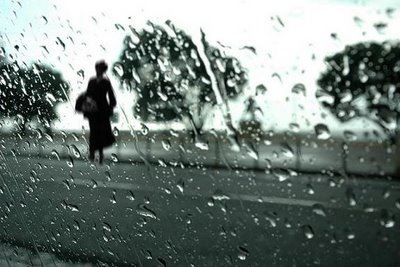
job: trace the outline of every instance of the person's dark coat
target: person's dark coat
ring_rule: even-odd
[[[89,145],[92,151],[104,148],[110,146],[116,141],[111,129],[110,117],[113,113],[113,110],[116,105],[116,101],[114,93],[112,87],[111,83],[108,79],[104,78],[99,79],[93,78],[89,81],[86,93],[86,97],[92,98],[96,103],[97,107],[97,111],[89,114],[85,114],[89,121],[90,130]],[[108,95],[108,101],[106,100]]]

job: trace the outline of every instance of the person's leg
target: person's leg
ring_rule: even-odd
[[[99,163],[102,164],[103,162],[104,156],[103,152],[103,148],[100,148],[99,151]]]
[[[95,157],[95,150],[93,142],[93,133],[94,123],[93,119],[89,118],[89,150],[89,160],[93,162]]]
[[[90,161],[94,161],[95,153],[95,152],[94,148],[90,146],[89,151],[89,159]]]

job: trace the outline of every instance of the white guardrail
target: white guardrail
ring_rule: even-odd
[[[202,144],[196,144],[192,135],[185,132],[176,132],[172,133],[167,132],[149,132],[146,136],[137,131],[132,134],[128,132],[120,132],[117,137],[117,141],[114,146],[106,150],[106,154],[111,155],[112,160],[122,162],[145,162],[167,166],[178,166],[182,165],[264,170],[275,169],[284,169],[305,172],[315,172],[328,171],[351,174],[366,175],[394,175],[396,171],[396,147],[387,143],[375,141],[355,141],[347,142],[342,139],[330,138],[326,140],[320,140],[311,135],[276,134],[272,136],[260,136],[260,138],[251,138],[247,136],[240,136],[235,146],[225,134],[208,134],[202,135]],[[25,135],[15,134],[2,134],[0,142],[2,152],[7,155],[18,157],[23,156],[51,158],[55,160],[77,160],[86,158],[88,152],[87,135],[80,133],[65,133],[39,134],[33,132]]]

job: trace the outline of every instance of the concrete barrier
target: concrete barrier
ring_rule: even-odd
[[[139,132],[120,132],[117,137],[117,142],[105,152],[115,161],[148,163],[176,167],[180,165],[187,165],[201,167],[216,167],[238,169],[259,169],[268,171],[270,169],[289,169],[304,172],[319,172],[327,171],[366,175],[391,175],[396,173],[396,148],[385,143],[377,141],[356,141],[348,142],[339,138],[330,138],[326,140],[320,140],[312,135],[268,134],[255,138],[244,135],[240,136],[235,140],[221,133],[207,133],[196,139],[191,133],[159,131],[161,132],[150,132],[144,135]],[[22,136],[17,134],[2,134],[1,144],[3,153],[26,157],[36,156],[57,159],[77,160],[86,158],[88,152],[87,135],[80,133],[64,133],[44,134],[40,136],[33,133]]]

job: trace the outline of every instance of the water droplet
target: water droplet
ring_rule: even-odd
[[[52,150],[51,154],[58,160],[60,160],[60,156],[58,152],[56,150]]]
[[[273,80],[277,82],[276,83],[282,84],[282,80],[281,76],[277,73],[273,73],[272,76]]]
[[[119,137],[119,129],[116,127],[114,127],[113,130],[113,135],[117,137],[118,135]]]
[[[123,67],[121,63],[116,63],[113,68],[114,71],[119,78],[120,78],[124,75],[124,71]]]
[[[163,167],[167,167],[168,166],[165,162],[164,160],[160,159],[158,159],[158,161],[159,165]]]
[[[61,204],[61,205],[64,209],[68,209],[74,212],[79,212],[79,210],[78,206],[71,204],[68,203],[64,200]]]
[[[183,194],[185,184],[183,180],[179,180],[177,183],[177,187],[182,194]]]
[[[170,151],[170,150],[172,146],[169,140],[162,140],[162,145],[164,149],[164,150],[169,151]]]
[[[351,240],[355,238],[355,236],[354,232],[350,231],[346,234],[347,239]]]
[[[230,135],[229,134],[228,139],[230,145],[230,149],[235,152],[239,152],[240,150],[240,146],[238,138],[236,135]]]
[[[289,126],[290,130],[296,133],[298,133],[300,131],[300,127],[298,123],[290,123]]]
[[[384,34],[387,27],[388,26],[387,23],[379,22],[380,23],[376,23],[372,26],[374,26],[378,33],[383,34]]]
[[[121,24],[117,23],[115,24],[114,25],[117,30],[120,30],[125,31],[125,29]]]
[[[133,201],[135,200],[135,197],[132,191],[129,191],[129,193],[126,197],[128,200]]]
[[[244,146],[246,149],[247,154],[252,158],[255,160],[258,160],[259,158],[258,152],[256,150],[253,145],[249,144],[245,144]]]
[[[202,150],[208,150],[209,148],[208,144],[205,142],[200,140],[196,140],[195,145],[196,147]]]
[[[143,135],[147,135],[149,132],[149,128],[143,123],[141,123],[141,132]]]
[[[330,138],[331,134],[330,135],[330,131],[327,125],[323,124],[318,124],[314,126],[315,133],[318,139],[322,140],[326,140]]]
[[[221,191],[223,190],[218,189],[213,193],[212,198],[212,199],[220,201],[224,200],[228,200],[230,199],[229,196],[228,196]]]
[[[356,16],[352,18],[354,19],[353,20],[358,27],[362,27],[364,22],[363,21],[362,19],[357,16]]]
[[[373,207],[366,204],[364,204],[363,208],[364,212],[369,213],[375,212],[376,210],[377,209]]]
[[[62,182],[66,187],[69,191],[71,189],[70,184],[68,180],[63,180]]]
[[[162,265],[160,266],[166,267],[167,265],[165,260],[161,258],[157,258],[158,263]]]
[[[387,228],[392,228],[395,224],[394,215],[390,214],[388,210],[384,209],[381,212],[380,222],[382,226],[383,226]]]
[[[354,132],[346,130],[346,131],[343,132],[345,139],[349,141],[355,141],[357,140],[357,136]]]
[[[267,92],[267,88],[264,86],[266,85],[260,84],[256,86],[256,96],[265,94]]]
[[[320,103],[325,104],[330,106],[334,103],[335,99],[333,96],[334,95],[329,94],[326,92],[322,90],[318,89],[316,93],[316,97]]]
[[[71,168],[75,167],[74,166],[74,162],[72,157],[70,155],[67,160],[67,165]]]
[[[294,152],[292,148],[287,144],[289,143],[282,143],[281,146],[281,151],[283,155],[284,156],[289,158],[293,158],[294,156]]]
[[[305,84],[299,83],[297,84],[295,84],[292,89],[292,93],[299,94],[303,94],[301,95],[306,96],[306,89],[304,85]]]
[[[143,204],[142,204],[140,205],[139,205],[137,210],[136,210],[138,214],[142,216],[151,218],[157,220],[157,216],[156,216],[155,212],[154,212]]]
[[[311,184],[307,184],[306,186],[306,190],[307,194],[313,195],[315,193],[313,188]]]
[[[355,206],[357,204],[355,195],[352,189],[350,188],[349,187],[346,191],[347,201],[348,199],[348,204],[351,206]]]
[[[245,247],[239,246],[238,249],[239,253],[238,254],[238,258],[241,260],[246,260],[250,253],[249,252]]]
[[[111,160],[116,163],[116,162],[120,161],[119,160],[116,154],[114,153],[112,153],[111,156]]]
[[[79,80],[79,82],[83,82],[84,78],[85,78],[85,74],[83,70],[82,69],[77,72],[77,73]]]
[[[65,48],[66,46],[63,40],[59,37],[55,38],[57,39],[57,42],[56,43],[61,46],[62,46],[62,47],[65,52]]]
[[[307,239],[312,239],[314,237],[314,233],[312,227],[309,225],[305,225],[301,227],[304,235]]]
[[[114,190],[112,195],[110,199],[110,201],[112,204],[116,204],[117,203],[116,196],[116,191]]]
[[[317,203],[312,206],[312,209],[314,213],[321,216],[326,217],[326,212],[324,206],[321,204]]]
[[[48,23],[48,19],[44,16],[41,16],[41,19],[45,25]]]
[[[97,188],[98,186],[98,184],[96,180],[92,179],[91,180],[92,184],[92,188]]]
[[[80,229],[80,225],[78,221],[74,220],[73,227],[76,228],[74,229],[79,231]]]
[[[272,227],[276,227],[277,225],[276,219],[273,217],[276,217],[272,214],[265,214],[264,216],[266,220],[269,224]]]
[[[288,171],[286,170],[278,170],[280,169],[276,170],[272,173],[275,177],[277,177],[279,182],[282,182],[286,180],[291,177]]]
[[[395,203],[396,208],[399,209],[400,209],[400,199],[397,199]]]
[[[382,197],[385,199],[389,198],[391,194],[390,189],[386,188],[383,192]]]
[[[81,154],[79,150],[75,145],[71,145],[70,148],[71,151],[73,155],[77,158],[81,158]]]

